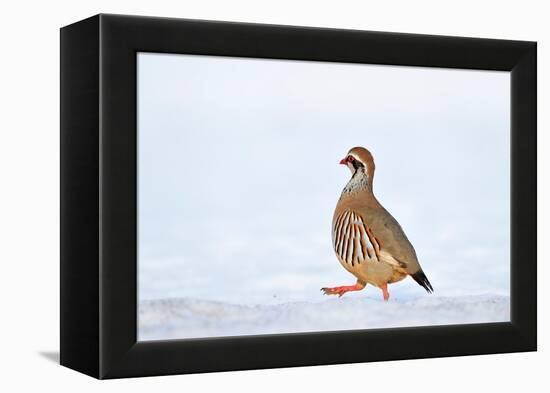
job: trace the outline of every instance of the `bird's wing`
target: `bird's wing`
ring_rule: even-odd
[[[373,232],[377,234],[377,239],[382,242],[384,252],[390,255],[393,261],[402,268],[409,274],[417,273],[420,267],[414,248],[408,239],[402,228],[395,218],[386,210],[383,208],[373,212],[366,212],[365,216],[367,217]]]
[[[340,259],[353,266],[356,263],[360,263],[368,259],[370,260],[375,259],[381,261],[382,243],[376,236],[362,215],[351,209],[348,209],[341,212],[335,218],[333,226],[333,245],[336,253]]]

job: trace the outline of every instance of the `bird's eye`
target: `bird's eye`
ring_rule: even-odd
[[[347,161],[349,162],[353,162],[354,161],[354,157],[350,155],[349,157],[348,155]]]

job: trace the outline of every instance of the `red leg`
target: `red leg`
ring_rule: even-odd
[[[359,281],[354,285],[345,286],[331,287],[332,288],[326,287],[321,289],[322,293],[323,291],[325,295],[337,295],[340,297],[346,293],[346,292],[355,291],[359,291],[363,289],[366,285],[366,284]]]
[[[384,301],[388,301],[390,296],[389,291],[388,293],[387,283],[384,284],[379,287],[381,288],[383,292],[383,295]]]

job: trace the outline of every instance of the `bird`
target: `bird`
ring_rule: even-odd
[[[338,260],[345,269],[357,278],[356,284],[321,288],[324,294],[341,296],[350,291],[360,291],[370,284],[382,290],[384,301],[389,301],[388,285],[402,280],[409,276],[429,293],[433,293],[433,287],[421,267],[414,248],[397,220],[382,206],[373,193],[373,182],[375,167],[373,156],[370,151],[363,147],[353,147],[340,162],[351,170],[352,175],[342,192],[335,209],[332,222],[332,244]]]

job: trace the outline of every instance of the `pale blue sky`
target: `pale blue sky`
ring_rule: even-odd
[[[262,303],[323,300],[319,287],[354,283],[355,279],[340,266],[331,248],[331,219],[339,194],[350,177],[348,169],[337,164],[350,148],[359,144],[371,150],[377,163],[373,190],[380,201],[403,226],[437,295],[509,294],[509,138],[510,74],[503,72],[198,56],[142,53],[138,55],[139,225],[139,298],[191,297],[237,303]],[[389,288],[394,299],[426,296],[424,290],[409,278]],[[364,291],[345,296],[381,298],[380,290],[370,286]]]

